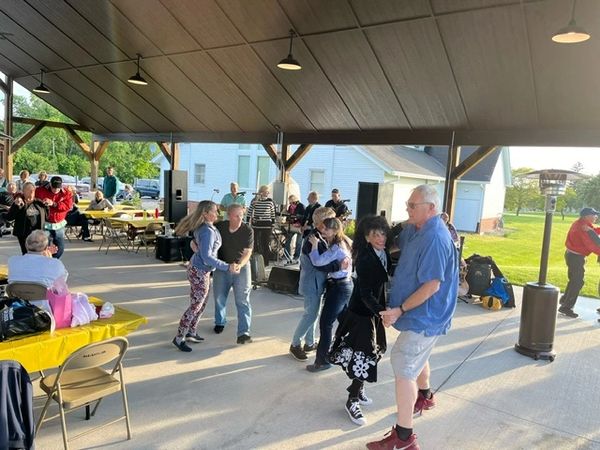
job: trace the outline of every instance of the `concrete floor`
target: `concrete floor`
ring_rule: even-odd
[[[288,355],[289,341],[302,311],[302,298],[277,294],[263,287],[252,293],[253,315],[252,335],[254,343],[237,346],[235,311],[231,297],[230,322],[221,335],[214,335],[212,295],[198,331],[207,341],[195,345],[192,353],[181,353],[171,343],[180,315],[188,305],[188,283],[182,265],[164,263],[145,255],[112,250],[107,255],[97,251],[98,243],[71,242],[62,258],[70,273],[70,289],[97,296],[149,317],[149,323],[129,336],[131,346],[124,362],[133,427],[133,439],[127,442],[123,422],[74,441],[71,448],[155,449],[279,449],[364,448],[365,443],[382,437],[394,423],[394,383],[388,355],[380,363],[380,382],[367,387],[374,404],[363,408],[368,424],[359,428],[349,421],[344,408],[348,380],[338,367],[315,375]],[[582,317],[577,319],[558,318],[555,342],[557,357],[553,363],[538,361],[519,355],[513,349],[519,333],[520,308],[491,312],[459,301],[451,332],[440,340],[431,358],[433,387],[437,392],[438,406],[415,420],[415,429],[422,449],[600,449],[599,415],[600,391],[599,325],[596,321],[597,300],[580,298],[575,309]],[[59,420],[45,423],[36,440],[37,449],[62,449]],[[121,407],[118,395],[104,401],[93,423],[108,418]],[[0,240],[0,265],[19,250],[15,239],[6,236]],[[73,435],[88,426],[79,410],[68,416],[68,425]],[[44,400],[40,395],[34,400],[37,415]],[[392,344],[396,333],[390,329],[387,340]]]

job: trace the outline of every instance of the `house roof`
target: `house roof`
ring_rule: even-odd
[[[502,146],[492,151],[488,156],[483,159],[463,176],[460,180],[463,181],[490,182],[492,176],[498,160],[502,152]],[[448,151],[447,147],[426,147],[425,152],[445,167],[447,166]],[[478,149],[476,147],[472,147],[466,146],[461,148],[459,163],[461,163]]]
[[[600,141],[600,104],[592,93],[600,89],[600,65],[596,63],[600,47],[600,35],[575,46],[552,43],[551,35],[569,21],[572,2],[556,0],[415,0],[409,2],[382,0],[63,0],[0,1],[0,70],[30,90],[39,84],[40,67],[47,72],[43,80],[52,92],[42,98],[101,138],[192,141],[276,142],[275,126],[284,131],[290,143],[310,143],[459,145],[593,145]],[[600,1],[582,1],[577,4],[577,23],[588,30],[600,29]],[[278,70],[275,64],[288,53],[290,28],[298,33],[292,52],[303,68],[297,72]],[[140,69],[149,86],[134,86],[125,81],[136,71],[136,53],[143,55]]]
[[[406,174],[412,174],[425,177],[444,178],[445,174],[444,166],[437,160],[424,152],[424,151],[403,146],[362,146],[358,147],[377,160],[390,172],[398,172]]]

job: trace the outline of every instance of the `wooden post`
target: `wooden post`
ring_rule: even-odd
[[[99,141],[92,141],[92,151],[87,154],[90,160],[91,168],[90,179],[90,190],[97,190],[98,186],[97,185],[99,166],[99,161],[109,144],[108,141],[97,142]]]
[[[13,122],[12,118],[13,102],[13,78],[10,76],[6,76],[6,83],[2,82],[0,86],[4,92],[5,96],[4,125],[4,133],[9,136],[13,136]],[[7,138],[8,139],[4,139],[4,148],[2,154],[2,160],[0,161],[0,165],[4,170],[6,179],[10,181],[13,175],[13,161],[12,140]]]

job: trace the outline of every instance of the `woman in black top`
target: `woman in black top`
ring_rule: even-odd
[[[349,394],[345,409],[354,423],[361,425],[367,423],[359,406],[373,403],[365,394],[364,381],[373,382],[377,381],[377,364],[385,352],[387,347],[384,327],[378,312],[386,309],[386,285],[392,267],[390,254],[386,249],[387,234],[391,231],[385,218],[380,216],[369,216],[361,220],[357,227],[353,244],[353,256],[356,275],[353,292],[346,312],[336,332],[336,338],[329,355],[331,363],[340,365],[352,382],[347,389]]]
[[[16,195],[13,205],[5,216],[7,220],[14,220],[13,233],[18,239],[21,248],[22,254],[26,254],[27,250],[25,245],[25,241],[27,237],[33,230],[44,229],[47,213],[47,208],[43,203],[35,198],[35,185],[30,182],[25,182],[23,186],[23,192]]]

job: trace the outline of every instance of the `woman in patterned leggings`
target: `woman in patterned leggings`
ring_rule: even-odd
[[[204,310],[210,285],[210,272],[215,270],[229,271],[233,273],[239,273],[239,266],[235,263],[230,264],[218,259],[217,254],[222,242],[220,232],[212,225],[217,218],[217,205],[211,201],[201,201],[195,211],[187,215],[178,225],[175,231],[177,235],[184,236],[193,230],[194,242],[197,250],[190,261],[187,273],[191,288],[190,299],[190,305],[181,318],[177,334],[172,342],[180,350],[184,352],[191,352],[192,348],[185,341],[196,343],[205,340],[197,334],[196,330],[198,322]]]

